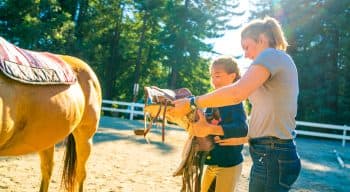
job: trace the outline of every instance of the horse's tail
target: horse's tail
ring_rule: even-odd
[[[64,166],[62,175],[62,179],[61,183],[67,191],[74,191],[74,182],[76,171],[76,162],[77,158],[76,151],[76,146],[74,137],[71,133],[67,138],[66,143],[66,149],[65,153]]]

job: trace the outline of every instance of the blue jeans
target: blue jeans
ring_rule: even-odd
[[[300,159],[297,153],[295,144],[293,140],[285,140],[279,139],[275,137],[260,137],[260,138],[249,139],[250,149],[250,153],[253,163],[251,170],[250,176],[249,187],[249,192],[285,192],[289,190],[298,177],[301,169]]]

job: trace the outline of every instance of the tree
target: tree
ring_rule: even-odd
[[[48,51],[76,56],[86,61],[96,71],[102,85],[103,93],[103,98],[128,101],[136,101],[142,98],[143,89],[134,99],[132,87],[134,83],[138,83],[140,87],[154,85],[164,88],[170,88],[189,87],[195,95],[207,92],[210,86],[209,81],[208,67],[209,61],[200,55],[204,52],[212,52],[212,46],[204,41],[209,38],[216,38],[222,36],[223,31],[235,28],[226,24],[232,16],[242,15],[234,10],[238,5],[237,0],[230,4],[224,0],[201,1],[195,0],[106,0],[102,1],[90,0],[65,0],[25,1],[20,3],[14,0],[5,0],[0,3],[0,35],[24,48]]]
[[[50,51],[64,53],[67,40],[71,33],[73,26],[73,24],[70,19],[70,14],[62,9],[57,1],[24,1],[20,3],[14,0],[8,0],[0,3],[0,35],[4,37],[11,42],[16,44],[16,45],[30,49]]]
[[[196,68],[200,64],[209,62],[199,56],[201,52],[210,52],[212,49],[211,45],[205,43],[205,39],[210,38],[216,38],[221,37],[224,30],[232,29],[232,26],[227,25],[227,23],[232,16],[242,15],[243,13],[238,13],[234,10],[240,4],[236,3],[231,4],[226,1],[219,0],[211,1],[196,1],[186,0],[184,1],[168,1],[165,8],[169,14],[164,18],[164,27],[161,40],[164,51],[164,55],[166,55],[166,64],[169,70],[169,75],[168,86],[171,88],[179,87],[181,79],[186,79],[189,71]],[[194,70],[198,72],[199,77],[204,78],[208,75],[207,71],[208,65],[204,67],[206,71]],[[207,90],[209,86],[208,85],[202,90],[198,90],[201,92]]]

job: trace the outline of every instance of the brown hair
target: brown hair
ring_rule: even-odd
[[[210,68],[211,68],[218,65],[223,66],[223,69],[229,74],[235,73],[236,75],[236,77],[233,82],[236,82],[241,77],[239,68],[237,63],[233,58],[225,56],[226,57],[221,57],[214,60],[211,65]]]
[[[285,51],[287,49],[288,43],[285,37],[281,27],[278,21],[275,19],[271,17],[266,17],[262,20],[263,19],[257,19],[252,21],[246,25],[243,29],[241,33],[241,39],[247,38],[251,38],[256,41],[258,41],[260,33],[261,34],[263,34],[268,38],[269,42],[269,46],[277,49]]]

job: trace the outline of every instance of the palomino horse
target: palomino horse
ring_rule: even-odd
[[[100,116],[101,104],[101,90],[99,82],[96,76],[92,70],[86,63],[79,59],[70,56],[56,55],[51,54],[69,65],[76,78],[74,82],[70,84],[42,85],[27,84],[13,80],[0,72],[0,156],[10,156],[27,154],[34,152],[38,152],[41,160],[41,170],[42,176],[40,190],[42,192],[48,191],[54,160],[53,162],[55,144],[63,140],[68,136],[66,145],[66,149],[62,179],[62,183],[67,191],[83,191],[83,184],[86,177],[86,162],[91,152],[92,144],[92,138],[97,129]],[[29,51],[25,54],[31,53],[38,54],[49,54]],[[0,59],[4,60],[5,56],[0,54]],[[6,42],[0,36],[0,42]]]

